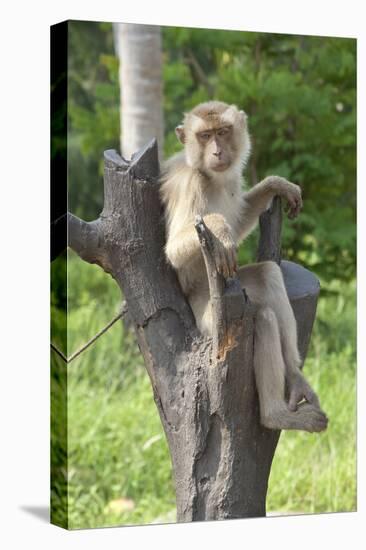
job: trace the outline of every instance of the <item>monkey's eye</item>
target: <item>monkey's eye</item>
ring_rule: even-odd
[[[227,135],[229,132],[230,131],[229,128],[220,128],[217,132],[218,135],[221,136]]]
[[[211,135],[211,133],[207,132],[203,132],[199,134],[199,138],[204,141],[208,141],[210,139]]]

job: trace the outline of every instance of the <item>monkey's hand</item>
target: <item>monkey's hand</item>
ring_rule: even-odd
[[[286,200],[288,205],[287,212],[290,219],[297,217],[303,205],[301,189],[298,185],[292,183],[283,178],[279,177],[275,177],[273,183],[273,187],[276,193],[282,197]]]
[[[237,270],[237,247],[232,235],[232,231],[230,225],[225,220],[222,215],[213,213],[205,216],[204,221],[211,234],[210,244],[211,248],[211,252],[217,271],[226,278],[234,276]],[[199,223],[199,215],[196,219]]]
[[[291,411],[296,411],[299,403],[304,400],[313,405],[321,411],[319,400],[316,394],[312,389],[305,379],[300,371],[295,371],[290,373],[287,377],[288,391],[289,395],[289,399],[288,406]]]
[[[212,253],[216,266],[217,271],[226,278],[234,276],[237,270],[237,247],[231,235],[230,231],[221,231],[218,236],[214,234],[212,236],[212,246],[213,248]]]

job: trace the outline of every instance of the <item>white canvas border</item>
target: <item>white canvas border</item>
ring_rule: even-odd
[[[242,547],[301,548],[330,546],[334,549],[348,547],[359,548],[363,541],[356,542],[365,520],[365,444],[363,440],[365,413],[365,376],[362,368],[365,363],[364,324],[365,300],[364,281],[366,277],[364,246],[365,232],[365,158],[365,105],[366,91],[365,32],[363,26],[362,2],[353,0],[347,2],[310,0],[301,3],[286,1],[267,2],[258,0],[249,4],[227,0],[223,3],[187,0],[180,5],[174,2],[140,0],[129,5],[124,2],[90,0],[86,3],[66,0],[58,4],[36,1],[28,2],[13,1],[2,7],[1,51],[2,55],[1,101],[2,167],[1,175],[2,217],[2,326],[1,465],[2,478],[0,539],[4,548],[35,546],[39,548],[112,548],[148,546],[155,548],[198,548],[202,545],[219,548],[230,545]],[[181,525],[104,529],[66,532],[23,510],[26,506],[46,507],[49,496],[49,255],[49,25],[65,19],[79,19],[138,22],[172,25],[357,37],[358,41],[358,244],[358,301],[359,321],[358,358],[358,417],[359,511],[355,513],[247,520]]]

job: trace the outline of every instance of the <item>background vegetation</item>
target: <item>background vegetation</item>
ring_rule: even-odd
[[[254,152],[245,174],[248,185],[254,184],[269,173],[278,173],[303,186],[304,210],[296,222],[285,221],[283,256],[299,262],[313,270],[321,279],[322,291],[306,371],[330,418],[330,426],[325,434],[282,433],[272,469],[268,499],[268,512],[299,513],[354,510],[356,505],[355,455],[355,176],[355,83],[356,43],[350,39],[312,37],[165,27],[163,32],[166,156],[180,147],[173,133],[185,110],[212,97],[236,104],[248,112]],[[70,528],[174,520],[174,494],[168,450],[154,403],[149,382],[133,335],[118,323],[90,349],[68,367],[68,499]],[[103,194],[101,160],[104,149],[119,147],[119,112],[118,61],[115,55],[111,25],[81,22],[70,24],[69,61],[69,140],[70,210],[85,219],[97,218],[102,208]],[[106,323],[118,309],[121,299],[116,283],[96,267],[86,264],[69,251],[68,290],[68,340],[70,353]],[[64,299],[61,282],[52,292],[53,334],[65,330],[57,310]],[[240,262],[253,260],[257,237],[255,233],[240,249]],[[54,373],[62,365],[55,359]],[[57,273],[57,259],[52,269]]]

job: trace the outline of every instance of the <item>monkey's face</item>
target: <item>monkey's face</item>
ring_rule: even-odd
[[[211,101],[199,105],[185,116],[184,124],[176,128],[177,137],[185,146],[187,164],[193,168],[212,175],[226,171],[235,166],[244,165],[249,154],[250,148],[250,141],[247,128],[245,111],[239,111],[235,105],[230,106],[222,102]]]
[[[233,129],[231,125],[222,126],[217,128],[210,128],[208,124],[208,129],[196,133],[196,139],[201,151],[201,157],[203,161],[203,165],[207,170],[217,172],[222,172],[228,169],[231,165],[235,157],[235,151],[233,137]]]

